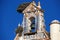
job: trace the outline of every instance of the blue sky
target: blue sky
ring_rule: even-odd
[[[16,10],[19,5],[25,2],[31,2],[33,0],[0,0],[0,40],[13,40],[16,34],[15,35],[15,30],[17,27],[18,23],[20,23],[21,25],[23,18],[23,14],[21,13],[19,14]],[[49,32],[50,32],[50,28],[49,24],[50,24],[52,20],[56,19],[60,21],[60,0],[39,0],[35,0],[36,3],[39,1],[41,2],[41,6],[44,11],[45,11],[44,14],[45,22],[46,26],[46,30]]]

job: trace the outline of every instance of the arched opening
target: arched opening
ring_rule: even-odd
[[[35,17],[31,17],[29,18],[31,22],[30,28],[31,27],[30,33],[31,32],[36,32],[35,28],[36,30],[35,23]]]

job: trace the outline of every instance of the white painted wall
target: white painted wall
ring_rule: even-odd
[[[60,40],[60,34],[59,30],[60,24],[57,24],[60,22],[55,20],[52,22],[53,24],[50,25],[50,32],[51,40]],[[56,23],[54,23],[54,22],[55,22]]]

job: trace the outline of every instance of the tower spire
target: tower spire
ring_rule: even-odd
[[[35,0],[32,1],[33,5],[37,6],[36,5]]]
[[[38,8],[41,8],[40,4],[40,0],[38,3]]]

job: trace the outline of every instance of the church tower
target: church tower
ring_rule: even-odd
[[[22,12],[24,13],[23,22],[24,23],[22,23],[24,28],[24,32],[29,33],[30,31],[31,33],[33,29],[35,29],[35,22],[36,24],[35,20],[36,22],[36,17],[35,12],[36,10],[32,4],[36,5],[34,1],[32,3],[31,2],[29,6],[27,6],[27,8]],[[36,31],[37,30],[35,30],[35,31]]]
[[[23,19],[22,25],[23,29],[22,36],[24,40],[49,40],[48,33],[45,29],[45,24],[44,15],[44,11],[41,9],[40,2],[38,2],[38,7],[34,1],[29,3],[24,3],[19,6],[17,10],[19,12],[24,14]]]

